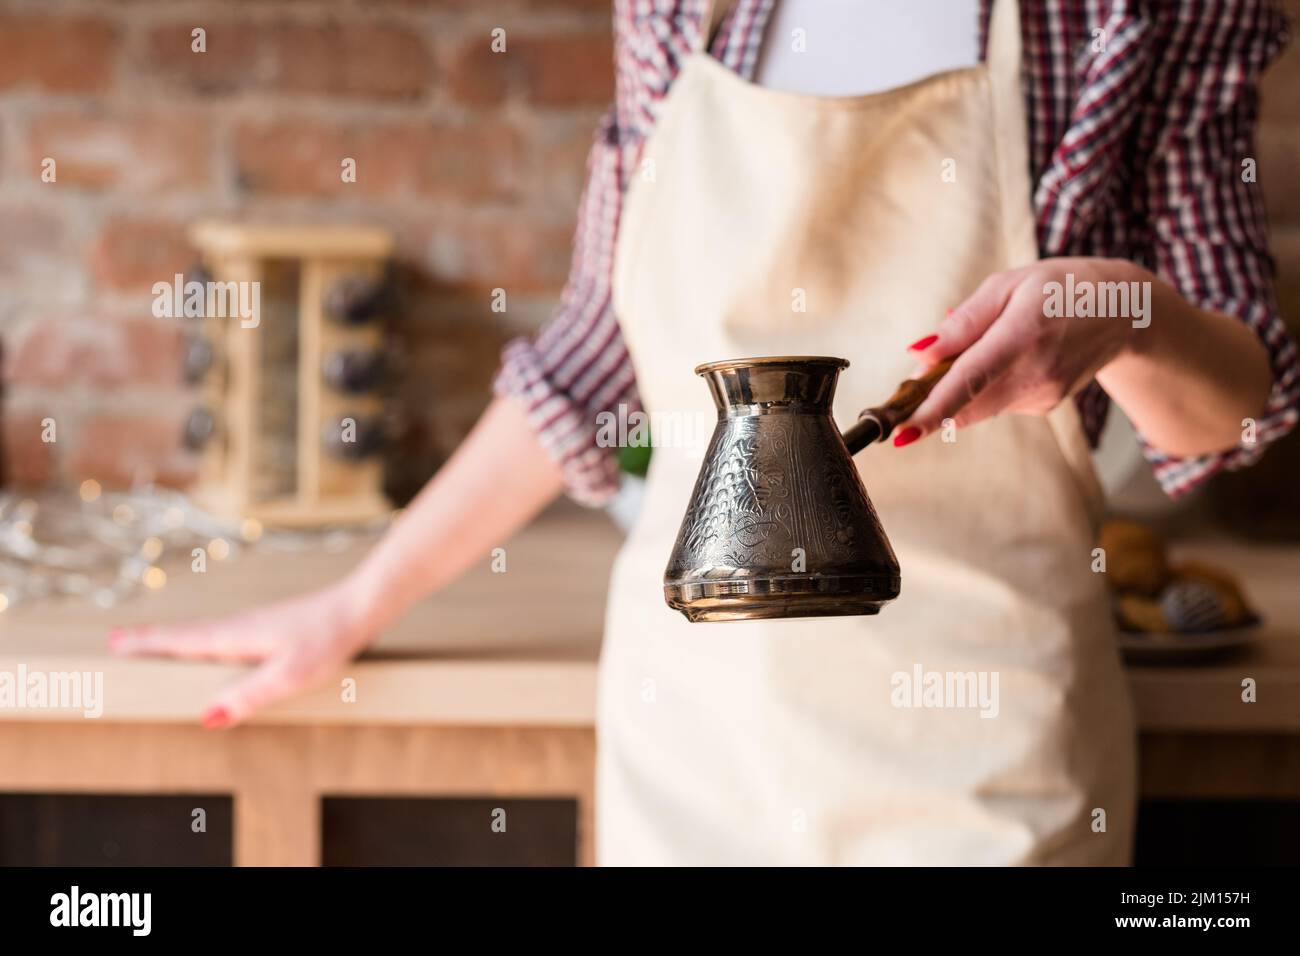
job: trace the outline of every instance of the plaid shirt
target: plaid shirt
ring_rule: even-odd
[[[1165,492],[1179,496],[1221,469],[1248,465],[1297,422],[1300,387],[1295,345],[1277,311],[1260,188],[1242,169],[1251,156],[1258,108],[1257,79],[1287,41],[1285,18],[1269,0],[1021,0],[1025,96],[1041,256],[1104,256],[1131,259],[1160,275],[1198,306],[1237,316],[1259,335],[1271,358],[1275,384],[1252,441],[1218,454],[1184,459],[1142,444]],[[534,339],[508,343],[493,389],[521,399],[545,448],[562,464],[571,496],[585,504],[602,504],[618,487],[618,471],[612,450],[596,446],[596,414],[623,405],[639,408],[634,372],[611,305],[611,272],[621,201],[670,85],[703,30],[704,0],[615,0],[616,103],[599,128],[590,157],[570,275],[555,314]],[[745,78],[753,78],[763,32],[775,0],[737,0],[714,39],[711,54]],[[1095,443],[1105,419],[1109,399],[1095,382],[1076,396],[1086,431]],[[980,0],[979,45],[985,45],[991,0]]]

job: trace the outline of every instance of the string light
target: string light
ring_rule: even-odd
[[[267,529],[255,519],[225,520],[202,511],[180,492],[146,486],[123,492],[106,491],[93,478],[83,481],[75,494],[53,494],[36,499],[0,492],[0,614],[27,601],[63,596],[85,599],[102,608],[112,608],[141,590],[159,590],[168,584],[167,559],[182,556],[187,567],[193,548],[205,548],[215,562],[237,557],[242,548],[281,552],[340,550],[387,524],[387,518],[354,528],[286,531]]]

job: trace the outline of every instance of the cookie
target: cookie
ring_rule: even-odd
[[[1240,585],[1232,575],[1218,568],[1195,561],[1183,561],[1171,568],[1172,580],[1182,582],[1197,582],[1210,586],[1215,590],[1223,611],[1222,627],[1231,627],[1240,625],[1255,617],[1247,604]]]
[[[1126,594],[1118,597],[1116,604],[1116,614],[1122,627],[1126,630],[1154,633],[1168,632],[1171,628],[1165,617],[1160,603],[1155,600],[1134,594]]]
[[[1160,607],[1165,619],[1173,630],[1181,632],[1201,632],[1224,628],[1227,617],[1218,589],[1213,585],[1201,580],[1185,579],[1172,581],[1164,590],[1160,599]]]
[[[1107,580],[1113,591],[1124,593],[1135,593],[1153,598],[1157,597],[1171,578],[1163,539],[1144,525],[1125,520],[1111,520],[1103,525],[1099,538],[1099,545],[1105,551]]]

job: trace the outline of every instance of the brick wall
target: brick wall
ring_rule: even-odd
[[[208,215],[263,221],[382,223],[396,231],[407,304],[395,332],[406,360],[400,406],[407,419],[391,482],[400,495],[427,477],[482,410],[501,343],[545,319],[564,278],[584,159],[598,117],[612,96],[610,4],[603,0],[0,0],[0,330],[5,354],[4,437],[8,481],[36,485],[92,477],[117,485],[143,475],[183,484],[195,464],[179,449],[179,424],[191,401],[178,379],[178,323],[152,317],[150,287],[196,261],[183,232],[194,218]],[[490,52],[491,29],[506,28],[507,55]],[[340,182],[341,157],[357,160],[357,182]],[[489,309],[495,286],[509,293],[505,315]],[[205,28],[207,53],[191,51],[191,29]],[[56,159],[57,182],[41,182],[43,158]],[[42,443],[40,421],[55,419],[57,442]]]
[[[394,489],[409,492],[453,448],[483,406],[498,349],[507,336],[542,322],[564,277],[583,161],[595,121],[611,94],[609,0],[0,0],[0,333],[4,347],[3,433],[8,480],[36,485],[92,477],[115,484],[145,473],[178,484],[192,475],[193,464],[178,448],[179,421],[190,404],[177,376],[179,337],[175,321],[151,318],[149,286],[194,262],[183,227],[201,214],[277,221],[380,222],[396,230],[409,304],[396,332],[407,358],[401,405],[409,422],[394,461]],[[1268,77],[1259,176],[1267,193],[1287,314],[1300,318],[1300,181],[1291,173],[1300,152],[1300,51],[1295,44]],[[503,316],[489,310],[491,288],[507,288],[510,308]],[[489,52],[490,30],[507,29],[508,55]],[[340,182],[341,156],[358,160],[358,182]],[[48,416],[57,422],[57,443],[41,442],[40,421]],[[40,181],[42,158],[57,159],[57,183]],[[192,53],[190,30],[207,30],[207,53]]]

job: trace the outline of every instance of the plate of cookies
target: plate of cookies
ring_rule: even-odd
[[[1224,654],[1252,642],[1261,617],[1251,608],[1237,579],[1229,572],[1199,560],[1171,561],[1163,538],[1147,526],[1132,521],[1112,520],[1103,525],[1100,540],[1115,618],[1119,628],[1119,644],[1127,660],[1143,663],[1185,663]]]

